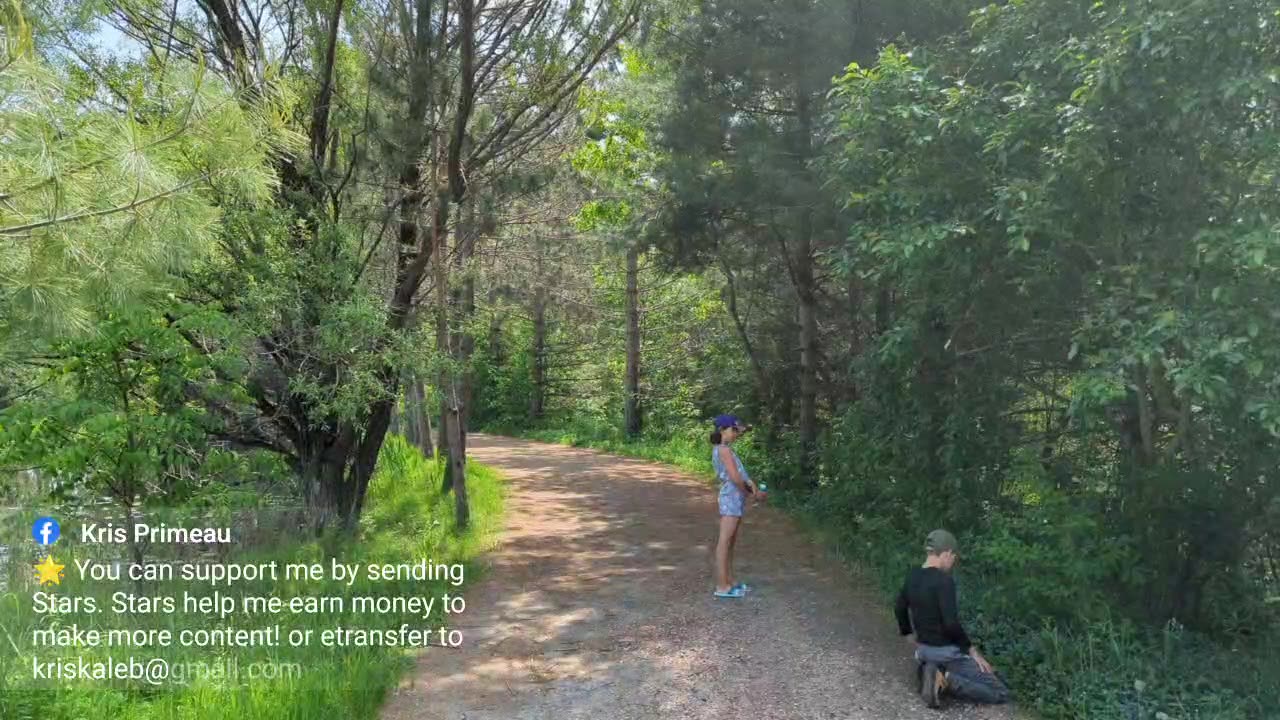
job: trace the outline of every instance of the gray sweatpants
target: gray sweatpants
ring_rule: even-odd
[[[955,646],[939,646],[919,645],[915,655],[917,662],[935,664],[947,673],[947,690],[956,697],[980,703],[1000,704],[1009,701],[1010,692],[1003,680],[996,675],[983,672],[972,658]]]

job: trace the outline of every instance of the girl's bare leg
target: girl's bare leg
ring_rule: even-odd
[[[731,589],[733,584],[731,580],[732,574],[730,567],[731,559],[731,546],[740,518],[731,516],[721,516],[719,536],[716,551],[716,591],[725,592]]]
[[[727,569],[728,567],[728,580],[731,587],[737,584],[735,573],[733,572],[735,557],[736,541],[740,532],[741,526],[741,518],[735,518],[736,522],[731,536],[729,540]]]

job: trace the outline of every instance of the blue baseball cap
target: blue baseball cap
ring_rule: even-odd
[[[748,427],[741,419],[734,415],[727,414],[723,414],[716,417],[714,421],[717,430],[732,427],[746,430]]]

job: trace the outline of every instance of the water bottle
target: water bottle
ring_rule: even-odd
[[[753,506],[759,506],[761,501],[759,495],[767,492],[767,487],[765,483],[761,482],[762,483],[757,483],[756,487],[759,492],[753,495]]]

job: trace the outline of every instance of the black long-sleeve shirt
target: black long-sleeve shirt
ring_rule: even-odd
[[[896,601],[895,612],[902,635],[910,635],[914,631],[918,642],[933,646],[955,645],[963,652],[968,652],[972,644],[959,621],[955,584],[949,573],[935,568],[915,568],[910,571]]]

